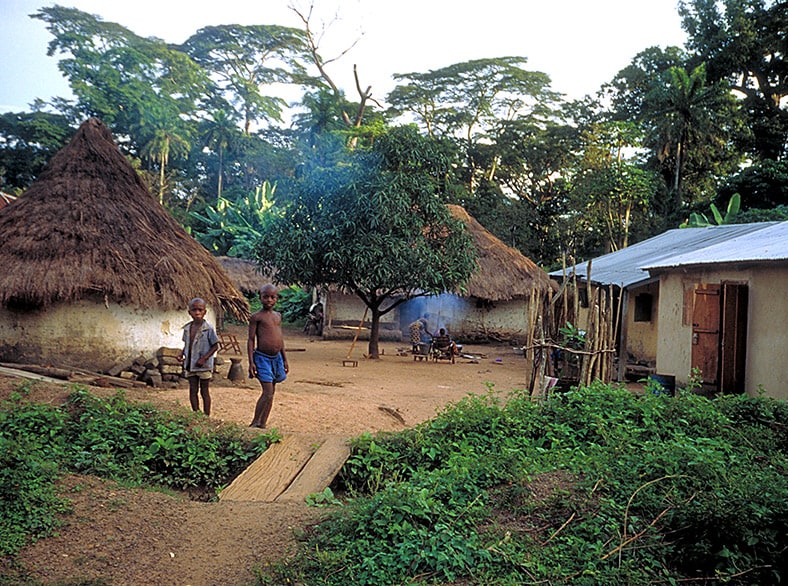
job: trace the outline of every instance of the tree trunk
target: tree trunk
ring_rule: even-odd
[[[624,228],[623,240],[621,248],[628,248],[628,241],[629,233],[632,204],[630,200],[626,205],[625,215],[623,224]]]
[[[222,196],[223,182],[223,149],[220,145],[218,154],[219,156],[218,181],[217,184],[217,205]]]
[[[379,359],[379,343],[380,321],[381,313],[380,315],[379,307],[370,308],[371,313],[370,331],[368,349],[368,358],[373,359]]]
[[[674,172],[674,187],[673,185],[675,201],[677,210],[681,208],[682,202],[682,197],[680,188],[681,184],[681,171],[682,167],[681,163],[682,153],[682,142],[680,139],[677,143],[676,162]]]
[[[165,167],[162,159],[160,166],[160,175],[159,180],[160,180],[158,197],[159,195],[159,203],[163,205],[164,188],[165,172]]]
[[[169,138],[165,138],[164,148],[161,153],[160,164],[160,173],[159,196],[159,203],[163,205],[163,201],[165,186],[164,184],[165,180],[165,168],[168,161],[169,145]]]

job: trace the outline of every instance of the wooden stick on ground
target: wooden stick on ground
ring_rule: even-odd
[[[359,336],[361,330],[366,319],[367,313],[369,308],[367,306],[357,329],[351,346],[348,352],[346,359],[350,359],[351,355]]]

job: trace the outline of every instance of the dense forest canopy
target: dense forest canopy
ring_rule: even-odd
[[[711,205],[723,210],[735,193],[742,208],[734,221],[786,219],[788,122],[785,3],[772,0],[682,0],[677,7],[689,40],[685,47],[646,47],[594,95],[570,102],[552,89],[549,73],[531,70],[526,56],[483,57],[434,70],[397,73],[397,85],[384,100],[375,99],[362,71],[354,71],[356,84],[347,94],[331,77],[309,12],[296,12],[302,27],[292,28],[275,25],[222,25],[203,27],[178,46],[139,36],[127,28],[75,9],[54,5],[32,15],[44,22],[52,36],[48,52],[56,57],[75,98],[34,102],[30,111],[0,113],[0,189],[20,195],[86,117],[97,116],[105,122],[161,203],[213,252],[254,256],[254,239],[265,233],[267,220],[298,204],[319,167],[329,182],[349,163],[373,156],[378,142],[407,125],[439,146],[453,163],[442,170],[431,196],[441,202],[460,204],[497,236],[546,268],[558,265],[564,256],[581,259],[628,245],[685,222],[694,213],[707,215]],[[421,167],[416,176],[437,172]],[[348,187],[335,185],[339,198]],[[299,96],[294,104],[284,96]]]

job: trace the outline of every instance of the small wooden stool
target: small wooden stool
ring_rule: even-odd
[[[342,360],[342,365],[345,367],[357,367],[358,365],[358,360],[350,359],[344,359],[346,360]]]

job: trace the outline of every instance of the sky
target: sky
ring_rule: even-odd
[[[320,52],[325,60],[340,56],[342,50],[351,49],[328,67],[329,74],[352,100],[356,95],[352,71],[356,64],[362,88],[372,86],[373,96],[382,101],[395,84],[392,74],[429,71],[469,60],[509,56],[526,57],[526,70],[545,72],[552,80],[551,88],[574,100],[593,93],[630,63],[633,56],[648,47],[683,46],[686,39],[676,9],[677,0],[480,0],[465,2],[450,0],[314,0],[314,30],[325,29]],[[300,21],[289,5],[309,7],[305,0],[53,0],[0,0],[0,112],[27,111],[34,98],[71,97],[68,85],[57,69],[57,58],[45,55],[51,37],[43,22],[28,17],[40,8],[57,4],[78,9],[119,24],[141,36],[154,36],[171,43],[180,43],[204,26],[224,24],[276,24],[300,28]]]

